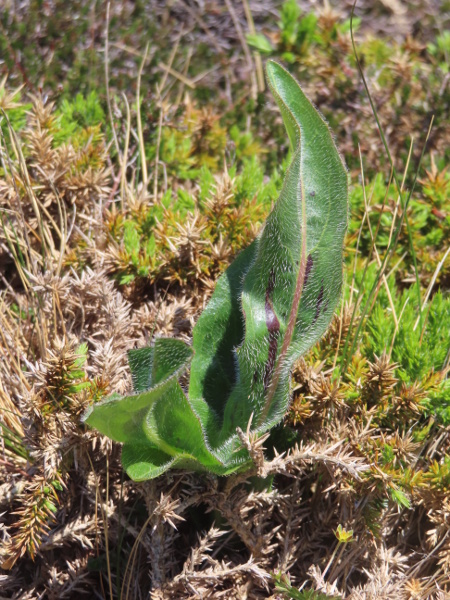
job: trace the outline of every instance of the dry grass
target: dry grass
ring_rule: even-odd
[[[94,147],[55,146],[51,135],[52,107],[35,97],[26,134],[27,156],[22,155],[22,142],[12,136],[12,151],[1,150],[6,175],[1,186],[3,286],[0,307],[0,380],[1,422],[4,429],[0,499],[3,512],[2,577],[3,593],[12,598],[70,598],[80,595],[113,598],[282,598],[275,589],[273,573],[288,575],[292,586],[305,585],[330,596],[355,599],[388,598],[444,598],[449,589],[450,557],[450,509],[447,486],[439,496],[429,481],[411,494],[411,509],[387,499],[396,482],[377,466],[376,454],[385,435],[381,427],[371,424],[375,408],[397,390],[396,367],[385,354],[371,363],[355,355],[350,371],[357,375],[361,401],[351,409],[344,399],[349,383],[333,379],[322,363],[300,360],[294,374],[294,401],[286,423],[296,426],[308,441],[267,459],[247,434],[240,433],[256,459],[254,472],[225,479],[204,475],[175,472],[143,484],[125,481],[118,461],[120,449],[80,425],[80,415],[89,403],[113,391],[122,393],[130,387],[125,350],[148,343],[152,335],[167,334],[189,338],[192,324],[211,288],[200,283],[201,270],[190,274],[203,294],[189,298],[181,290],[165,295],[163,286],[156,288],[152,299],[140,298],[136,288],[118,288],[107,274],[111,264],[107,241],[111,181],[104,163],[107,155],[100,137]],[[449,432],[441,429],[434,443],[417,444],[406,433],[389,440],[411,464],[423,464],[440,458],[449,446]],[[184,264],[195,265],[202,247],[199,222],[195,214],[167,244]],[[351,306],[344,306],[323,342],[333,353],[350,327]],[[214,213],[225,210],[233,189],[225,173],[207,207]],[[403,387],[396,400],[398,411],[419,411],[420,390]],[[88,153],[96,153],[99,168],[93,173],[82,158]],[[127,183],[127,205],[139,206],[139,197]],[[351,541],[338,542],[339,527],[350,533]],[[82,270],[76,267],[81,255],[86,264]]]
[[[298,361],[293,376],[293,402],[284,424],[269,437],[255,442],[247,432],[239,433],[255,461],[252,472],[225,478],[175,471],[143,484],[126,480],[120,465],[120,447],[81,425],[80,416],[89,404],[113,392],[124,393],[132,386],[126,362],[126,350],[148,344],[153,336],[169,335],[189,341],[195,320],[212,291],[215,280],[237,251],[253,237],[264,215],[255,198],[240,206],[233,205],[237,185],[226,169],[217,175],[203,213],[191,211],[182,224],[170,207],[154,230],[160,250],[149,275],[118,286],[116,274],[126,272],[129,261],[123,246],[112,235],[125,219],[138,219],[150,205],[161,205],[164,190],[154,172],[166,173],[158,155],[164,118],[175,122],[162,84],[159,93],[158,149],[154,162],[141,174],[135,164],[144,144],[142,129],[132,127],[130,112],[116,140],[119,167],[114,163],[114,149],[95,127],[76,143],[55,141],[57,126],[53,104],[33,95],[26,128],[20,138],[6,124],[1,142],[0,218],[0,425],[2,429],[0,463],[1,597],[25,600],[74,598],[141,599],[289,598],[288,585],[348,600],[443,600],[450,597],[450,463],[450,431],[425,415],[422,400],[448,376],[448,366],[412,384],[399,381],[398,367],[389,350],[369,361],[358,349],[351,358],[347,372],[336,378],[334,368],[347,336],[357,327],[361,307],[352,292],[317,349]],[[233,31],[242,27],[245,4],[227,12],[224,25],[212,12],[207,25],[200,20],[198,7],[183,2],[173,8],[176,19],[190,18],[221,55],[228,41],[215,30]],[[187,98],[183,126],[192,122],[195,157],[208,156],[201,143],[212,129],[221,153],[225,134],[214,112],[197,109]],[[377,162],[380,149],[364,107],[360,106],[341,123],[347,151],[353,147],[351,132],[372,129],[364,139],[366,160]],[[400,148],[412,123],[400,120],[391,135]],[[410,66],[394,56],[390,59],[397,78],[408,79]],[[394,111],[381,90],[374,90],[387,122]],[[385,1],[384,23],[391,27],[399,3]],[[187,84],[171,61],[162,72],[175,74],[173,83]],[[421,439],[410,432],[420,419],[425,433]],[[255,60],[245,47],[246,75]],[[223,222],[235,224],[235,237],[228,236]],[[252,78],[253,93],[260,84],[259,69]],[[15,91],[1,100],[13,107]],[[385,447],[393,448],[393,459],[384,460]],[[442,148],[444,136],[435,135],[436,148]],[[190,182],[184,182],[190,193],[200,193]],[[411,20],[401,13],[406,32]],[[375,244],[372,260],[381,260]],[[256,17],[266,9],[262,6],[253,11]]]

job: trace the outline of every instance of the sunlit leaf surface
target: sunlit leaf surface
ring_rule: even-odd
[[[320,339],[328,326],[339,300],[342,281],[342,251],[347,222],[347,174],[328,127],[289,73],[274,61],[267,64],[268,82],[281,112],[294,153],[280,196],[256,240],[240,254],[218,281],[212,298],[194,328],[192,349],[178,340],[157,339],[152,347],[130,352],[129,359],[136,394],[120,398],[116,396],[93,406],[85,417],[87,423],[117,441],[124,443],[122,461],[130,477],[139,480],[155,477],[172,467],[211,471],[218,474],[225,474],[247,467],[250,461],[247,451],[240,446],[235,428],[246,429],[251,418],[251,430],[262,434],[282,419],[290,399],[290,374],[294,361]],[[186,370],[191,359],[190,385],[187,395],[178,382],[179,375]]]

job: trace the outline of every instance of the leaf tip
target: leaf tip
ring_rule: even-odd
[[[266,73],[269,80],[272,84],[274,83],[274,79],[286,70],[277,62],[273,60],[268,60],[266,64]]]

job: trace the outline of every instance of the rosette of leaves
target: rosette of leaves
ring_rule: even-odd
[[[240,254],[219,279],[210,301],[194,328],[192,347],[177,339],[156,339],[153,346],[130,351],[129,358],[135,393],[126,397],[113,396],[92,406],[84,417],[85,422],[123,445],[122,462],[127,473],[134,481],[154,478],[170,468],[204,470],[223,475],[248,468],[251,462],[249,454],[240,441],[236,428],[246,429],[249,423],[255,439],[280,421],[288,407],[290,396],[290,374],[294,361],[320,339],[330,322],[339,299],[342,281],[342,259],[343,241],[347,225],[347,173],[328,126],[306,97],[293,77],[277,63],[270,61],[267,65],[268,82],[282,115],[294,153],[280,196],[256,240]],[[190,380],[187,394],[177,380],[190,365]]]

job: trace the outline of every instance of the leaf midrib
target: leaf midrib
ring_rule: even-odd
[[[295,325],[302,294],[306,268],[306,256],[307,252],[306,243],[306,203],[303,183],[302,170],[302,134],[301,127],[290,108],[286,104],[270,81],[269,81],[272,92],[281,102],[287,113],[291,118],[298,133],[298,144],[291,164],[293,164],[296,158],[296,154],[300,153],[300,188],[302,217],[300,225],[302,246],[300,257],[300,265],[290,312],[286,330],[281,350],[277,359],[273,375],[269,387],[263,409],[258,419],[257,426],[258,428],[266,421],[271,405],[272,400],[277,389],[285,356],[286,356],[291,340],[295,330]]]

